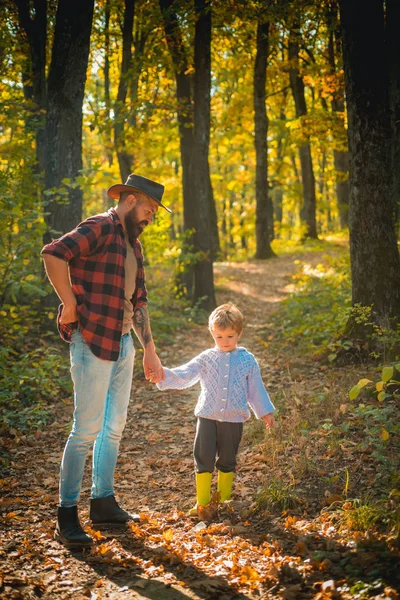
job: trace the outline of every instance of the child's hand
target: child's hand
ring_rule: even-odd
[[[149,376],[149,381],[153,383],[157,383],[162,380],[165,379],[165,373],[164,369],[161,364],[161,376],[160,380],[156,382],[155,380],[154,371],[150,369],[149,372],[150,378]]]
[[[268,430],[275,426],[275,421],[273,413],[272,412],[263,416],[262,419],[263,419],[267,430]]]

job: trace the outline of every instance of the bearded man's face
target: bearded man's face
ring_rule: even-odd
[[[133,247],[135,241],[140,235],[143,231],[146,226],[151,222],[151,220],[144,218],[141,212],[141,206],[135,205],[130,212],[125,215],[125,224],[129,241]]]

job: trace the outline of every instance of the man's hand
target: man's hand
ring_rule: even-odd
[[[60,324],[64,325],[76,322],[78,321],[78,317],[76,308],[76,304],[72,304],[66,305],[64,304],[63,306],[61,315],[60,320]]]
[[[144,349],[143,366],[146,379],[153,383],[157,383],[164,378],[164,374],[162,366],[159,358],[154,349]]]
[[[272,412],[263,416],[262,419],[263,419],[267,430],[271,429],[275,425],[275,421],[273,413]]]

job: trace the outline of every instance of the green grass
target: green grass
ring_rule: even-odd
[[[263,486],[256,496],[256,503],[257,509],[270,510],[277,509],[283,511],[297,507],[300,501],[292,484],[285,484],[282,480],[273,478]]]

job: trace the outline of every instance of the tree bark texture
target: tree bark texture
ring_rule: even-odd
[[[387,62],[389,69],[389,93],[391,113],[392,135],[392,172],[391,189],[394,219],[396,232],[398,238],[400,231],[400,57],[400,37],[398,29],[400,21],[400,3],[396,0],[386,0],[386,28]]]
[[[196,212],[192,200],[192,189],[190,169],[193,143],[193,112],[191,86],[191,77],[187,70],[189,66],[186,51],[180,29],[178,16],[174,9],[174,0],[159,0],[160,7],[162,12],[167,43],[174,67],[176,83],[177,112],[180,141],[180,148],[182,171],[183,204],[184,212],[184,230],[194,229],[196,224]]]
[[[131,70],[132,64],[133,29],[135,8],[135,0],[125,0],[122,33],[122,56],[117,97],[114,108],[114,140],[121,176],[121,181],[125,182],[132,170],[133,158],[132,154],[127,147],[124,138],[124,132],[126,117],[126,102],[129,84],[129,75]]]
[[[350,201],[349,218],[352,285],[352,305],[373,306],[373,313],[378,324],[384,327],[393,327],[393,319],[400,318],[400,262],[392,216],[391,175],[391,123],[389,107],[388,80],[385,65],[384,20],[383,0],[370,0],[367,6],[362,0],[340,0],[340,8],[343,37],[345,84],[349,126],[350,172]],[[348,332],[357,330],[354,319],[349,320]]]
[[[69,0],[59,0],[57,9],[54,42],[48,80],[48,103],[46,125],[46,158],[45,187],[49,194],[48,198],[46,222],[48,229],[45,241],[50,241],[53,232],[63,233],[72,229],[82,219],[82,192],[79,186],[67,188],[68,192],[66,196],[61,196],[57,190],[62,186],[62,180],[66,178],[73,184],[82,169],[82,109],[88,61],[90,37],[94,4],[94,0],[80,0],[79,9]]]
[[[268,149],[267,145],[268,131],[268,118],[266,108],[266,83],[269,46],[269,22],[258,21],[257,31],[256,54],[254,68],[254,86],[253,90],[255,143],[256,157],[256,251],[255,258],[262,259],[270,258],[275,256],[270,244],[271,227],[273,231],[272,215],[269,204],[270,202],[268,186]]]
[[[315,179],[314,175],[310,143],[307,135],[305,135],[306,140],[299,148],[299,157],[300,157],[304,204],[300,212],[300,217],[306,226],[305,237],[317,239],[316,205]],[[299,69],[299,49],[300,25],[298,21],[294,21],[291,27],[289,38],[289,59],[291,64],[289,70],[290,84],[295,104],[296,114],[297,118],[307,115],[307,110],[303,78],[301,77]]]
[[[45,168],[45,114],[47,103],[46,55],[47,36],[46,32],[47,14],[47,0],[34,0],[33,4],[34,12],[34,18],[31,14],[29,0],[14,0],[17,7],[20,27],[25,33],[29,47],[29,57],[23,75],[23,82],[25,99],[33,103],[32,109],[28,112],[27,121],[27,127],[35,132],[36,142],[36,155],[37,169],[40,174]]]
[[[110,54],[110,21],[111,13],[110,0],[106,0],[104,11],[104,19],[105,23],[104,30],[104,92],[105,106],[106,128],[107,154],[109,166],[111,167],[113,163],[113,152],[111,110],[110,79],[110,62],[109,58]]]
[[[342,229],[348,227],[349,193],[348,170],[349,162],[348,151],[334,149],[334,164],[336,175],[336,195],[340,226]],[[331,0],[328,6],[327,13],[328,39],[328,55],[331,75],[336,77],[337,71],[337,61],[338,57],[341,52],[341,34],[338,10],[337,0]],[[341,116],[345,111],[344,86],[340,84],[332,99],[331,107],[338,126],[344,130],[344,124]]]
[[[216,306],[213,275],[212,248],[212,240],[210,232],[210,191],[208,158],[210,135],[210,104],[211,82],[211,30],[212,20],[211,9],[209,0],[195,0],[194,3],[196,16],[194,50],[194,63],[195,67],[194,84],[194,132],[192,162],[191,166],[192,180],[192,191],[197,207],[197,218],[195,238],[195,250],[200,253],[200,258],[195,265],[194,302],[199,302],[201,307],[209,311]]]
[[[188,73],[189,67],[186,48],[183,41],[179,24],[179,19],[174,7],[174,0],[159,0],[161,10],[163,18],[167,42],[174,68],[176,83],[177,111],[180,140],[180,149],[182,169],[182,180],[184,215],[184,227],[185,231],[194,229],[197,221],[197,209],[194,202],[193,187],[191,179],[191,166],[193,143],[193,119],[192,76]],[[210,223],[212,239],[212,254],[214,258],[220,253],[220,246],[217,216],[210,175],[209,173],[209,193]]]

